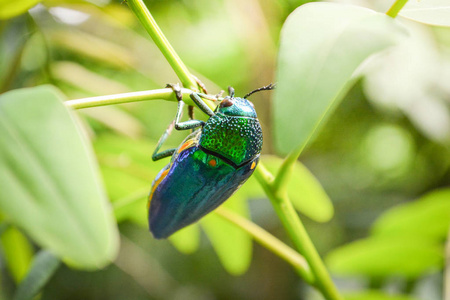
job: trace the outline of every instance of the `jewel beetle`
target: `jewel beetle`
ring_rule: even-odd
[[[210,95],[199,93],[193,93],[189,96],[203,112],[210,116],[206,122],[199,120],[180,121],[184,105],[182,98],[181,90],[178,85],[167,85],[175,91],[178,102],[178,107],[175,119],[160,139],[152,157],[154,161],[171,156],[170,163],[161,170],[153,181],[148,201],[148,208],[149,228],[155,238],[159,239],[168,237],[180,229],[195,222],[216,208],[231,196],[253,173],[258,163],[263,141],[262,130],[253,104],[246,98],[255,92],[274,89],[273,84],[254,90],[242,98],[234,96],[234,90],[229,87],[229,96],[225,97],[213,112],[201,98],[211,99]],[[198,129],[192,132],[181,144],[178,148],[170,149],[158,153],[160,148],[174,127],[178,130]]]

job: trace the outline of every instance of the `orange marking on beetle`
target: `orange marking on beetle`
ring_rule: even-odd
[[[216,167],[217,163],[218,162],[214,159],[210,159],[208,162],[208,164],[212,167]]]
[[[165,178],[168,173],[170,169],[170,168],[166,170],[165,170],[158,179],[155,183],[148,198],[147,210],[148,209],[150,208],[150,203],[154,192],[163,179]]]
[[[254,160],[251,165],[251,170],[252,170],[256,167],[256,163]]]
[[[194,142],[193,140],[189,140],[187,141],[178,149],[177,153],[181,153],[184,150],[190,147]]]

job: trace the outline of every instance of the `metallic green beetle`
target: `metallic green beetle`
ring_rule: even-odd
[[[200,93],[192,93],[191,98],[201,110],[211,117],[205,122],[198,120],[190,120],[180,123],[181,116],[184,105],[179,87],[174,85],[168,85],[175,90],[178,101],[178,108],[175,120],[173,124],[178,131],[200,127],[186,138],[178,148],[168,150],[158,153],[160,147],[170,133],[171,129],[167,130],[160,140],[152,158],[156,160],[172,155],[170,163],[160,171],[152,185],[148,203],[149,215],[149,227],[155,238],[166,238],[178,230],[195,222],[216,208],[232,195],[250,176],[254,171],[258,162],[263,142],[262,131],[253,104],[245,98],[258,91],[274,89],[272,84],[253,91],[242,98],[234,97],[234,90],[230,87],[228,96],[224,98],[213,112],[201,99],[211,97]]]

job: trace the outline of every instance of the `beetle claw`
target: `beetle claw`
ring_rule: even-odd
[[[178,101],[182,101],[182,97],[181,88],[179,84],[177,83],[175,84],[168,84],[167,83],[166,88],[171,88],[174,92]]]

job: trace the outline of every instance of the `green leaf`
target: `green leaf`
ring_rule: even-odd
[[[12,277],[16,283],[20,282],[24,278],[28,271],[30,267],[33,256],[33,248],[27,239],[20,231],[10,225],[3,233],[1,236],[1,243],[2,253]]]
[[[406,295],[392,295],[388,294],[378,291],[365,291],[361,292],[358,292],[348,293],[344,295],[345,300],[415,300],[418,298],[414,298]]]
[[[388,276],[399,275],[411,279],[419,277],[425,273],[442,268],[443,262],[443,250],[442,246],[428,239],[417,237],[407,237],[400,236],[396,237],[373,237],[353,242],[336,249],[327,256],[326,262],[329,267],[330,271],[337,275],[364,275],[379,278],[383,278]]]
[[[13,1],[9,0],[0,0],[0,19],[8,19],[19,15],[26,12],[26,11],[34,6],[38,3],[42,1],[40,0],[15,0]]]
[[[0,95],[0,210],[15,224],[21,228],[42,247],[49,249],[69,264],[76,267],[88,269],[100,268],[111,262],[115,258],[118,248],[118,232],[101,183],[91,147],[76,124],[73,117],[62,102],[63,96],[54,88],[50,86],[39,87],[16,90]]]
[[[60,260],[54,255],[47,251],[43,250],[35,256],[31,269],[27,276],[19,286],[14,297],[14,300],[30,300],[34,298],[40,291],[56,271],[60,264]]]
[[[292,173],[287,186],[287,191],[290,199],[295,208],[310,218],[318,222],[324,222],[328,221],[332,218],[334,211],[333,206],[331,201],[318,180],[314,176],[304,165],[297,161],[294,165]],[[267,169],[275,175],[283,162],[283,159],[273,156],[264,155],[262,160]]]
[[[211,213],[202,219],[200,223],[211,242],[223,266],[230,274],[237,275],[243,274],[248,268],[251,262],[252,250],[252,239],[246,232],[234,225],[213,213]],[[226,207],[242,216],[248,218],[249,216],[248,207],[246,201],[234,195],[223,204]]]
[[[450,226],[450,190],[448,188],[432,192],[415,201],[397,206],[389,210],[379,217],[373,227],[373,234],[380,236],[421,236],[430,238],[439,241],[443,241],[447,236],[448,230]]]
[[[177,250],[183,253],[188,254],[193,253],[198,250],[200,243],[200,230],[198,224],[193,224],[178,231],[169,237],[170,242],[174,245]]]
[[[364,8],[354,6],[331,3],[311,3],[299,7],[289,16],[282,29],[280,49],[278,58],[277,85],[274,100],[274,125],[275,143],[279,152],[284,154],[305,145],[314,134],[352,84],[352,76],[359,65],[369,56],[395,44],[399,39],[405,35],[405,30],[393,19],[383,14]]]
[[[400,12],[399,15],[412,20],[423,23],[431,25],[440,26],[450,26],[450,4],[448,0],[435,0],[419,1],[409,1]]]

